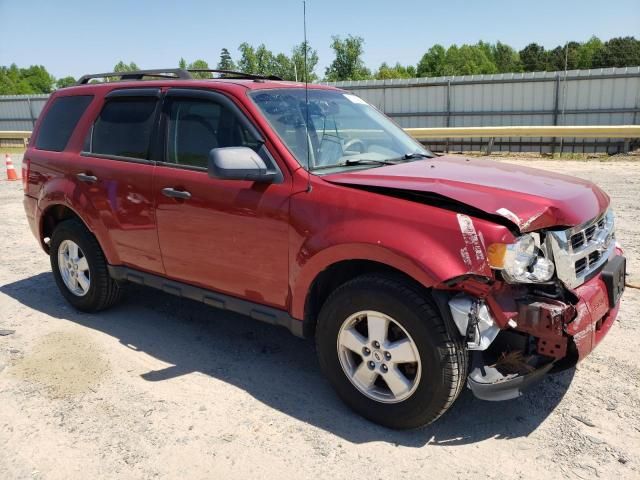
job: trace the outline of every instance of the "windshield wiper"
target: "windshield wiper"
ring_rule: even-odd
[[[413,153],[408,153],[400,157],[381,160],[377,159],[348,159],[342,163],[318,166],[312,170],[318,170],[332,168],[336,168],[348,166],[367,165],[396,165],[411,160],[421,158],[433,158],[432,156],[424,153],[415,152]]]
[[[396,165],[401,162],[394,160],[387,160],[365,159],[348,159],[344,162],[335,164],[323,165],[314,167],[313,170],[319,170],[333,168],[338,168],[347,166],[370,165],[374,166],[383,165]]]
[[[373,159],[348,159],[341,165],[365,165],[369,164],[376,165],[378,164],[383,165],[393,165],[398,163],[398,159],[387,159],[383,160]]]
[[[408,160],[416,159],[421,158],[434,158],[432,157],[434,156],[423,153],[417,152],[413,152],[415,153],[408,153],[398,158],[390,159],[391,161]]]

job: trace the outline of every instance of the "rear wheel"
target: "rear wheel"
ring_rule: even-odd
[[[414,428],[433,422],[446,411],[457,397],[464,383],[467,370],[467,355],[459,335],[448,327],[422,291],[402,279],[368,274],[348,282],[336,289],[326,301],[320,312],[316,334],[317,349],[321,368],[341,398],[359,414],[377,423],[393,428]]]
[[[117,302],[121,295],[121,288],[108,274],[106,259],[96,239],[81,222],[75,219],[71,219],[60,223],[53,231],[50,244],[50,260],[56,284],[67,301],[80,311],[93,312],[105,309]]]

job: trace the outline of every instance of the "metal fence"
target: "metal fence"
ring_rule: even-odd
[[[49,96],[45,94],[43,95],[22,95],[0,96],[0,131],[25,131],[32,130],[36,120],[43,108]]]
[[[589,70],[575,70],[564,72],[540,72],[429,78],[334,82],[330,84],[343,89],[352,91],[393,118],[404,128],[436,127],[582,125],[635,125],[640,121],[640,67]],[[572,138],[558,139],[543,137],[539,138],[507,138],[494,142],[493,150],[554,152],[561,149],[565,152],[619,151],[624,148],[624,139],[580,139]],[[442,139],[424,141],[435,150],[478,150],[490,140],[489,138]]]
[[[543,72],[447,77],[336,82],[331,84],[357,94],[392,117],[404,128],[493,126],[602,125],[637,125],[640,121],[640,67],[590,70],[576,70],[565,72]],[[557,138],[548,137],[530,138],[498,138],[492,145],[493,150],[556,152],[622,151],[629,143],[629,139]],[[47,99],[47,95],[18,95],[14,96],[0,96],[0,131],[13,130],[31,130]],[[479,150],[489,142],[491,138],[443,138],[423,140],[434,150]],[[634,139],[631,147],[637,147],[638,139]]]

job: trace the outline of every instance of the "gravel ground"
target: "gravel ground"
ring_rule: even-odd
[[[83,315],[69,308],[56,289],[47,258],[38,248],[28,228],[22,208],[20,183],[0,181],[0,328],[16,329],[14,334],[0,337],[0,470],[2,478],[254,478],[518,478],[640,478],[640,360],[638,349],[640,291],[628,289],[617,322],[597,350],[574,370],[548,378],[526,397],[503,403],[480,402],[465,390],[452,409],[434,425],[417,431],[397,432],[381,428],[354,415],[338,400],[320,374],[312,346],[277,328],[140,287],[130,287],[124,303],[99,315]],[[640,273],[640,161],[553,161],[509,160],[595,180],[611,195],[617,215],[618,236],[627,249],[630,272]]]

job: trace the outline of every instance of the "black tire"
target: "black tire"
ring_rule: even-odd
[[[468,357],[462,338],[449,323],[442,318],[425,292],[403,279],[390,276],[374,275],[362,275],[340,286],[331,294],[324,304],[319,315],[316,333],[317,351],[321,368],[333,387],[346,404],[362,416],[376,423],[395,429],[415,428],[429,424],[445,413],[458,396],[466,380],[468,364]],[[417,347],[422,365],[422,374],[415,390],[408,398],[397,403],[383,403],[368,397],[357,389],[349,379],[342,368],[337,350],[338,335],[343,322],[352,315],[363,310],[378,311],[391,317],[401,325],[412,338]]]
[[[101,248],[93,234],[88,230],[82,222],[76,219],[69,219],[58,224],[55,228],[51,237],[50,248],[50,260],[53,273],[57,286],[67,301],[78,310],[85,312],[96,312],[110,307],[120,299],[122,290],[117,282],[112,279],[108,273],[106,259]],[[65,284],[58,263],[58,252],[61,243],[66,240],[71,240],[79,246],[87,260],[90,274],[90,285],[86,294],[82,296],[74,295]]]

